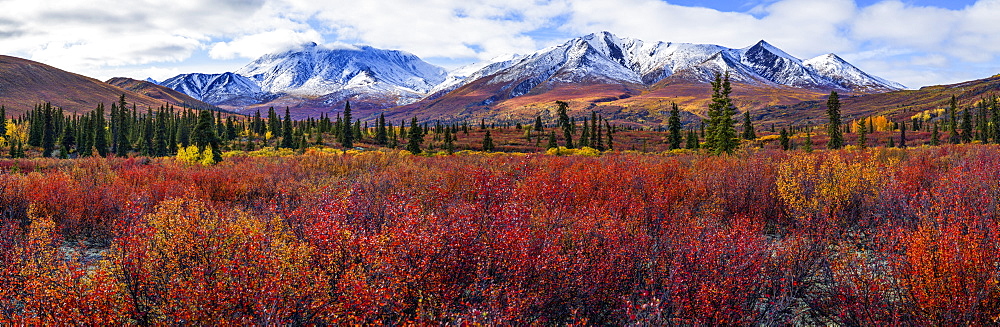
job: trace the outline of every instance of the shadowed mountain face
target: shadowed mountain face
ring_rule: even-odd
[[[111,104],[124,94],[130,103],[134,103],[140,108],[158,108],[171,100],[159,99],[135,92],[91,78],[61,70],[44,64],[24,59],[0,55],[0,103],[6,107],[8,115],[18,115],[32,109],[36,104],[48,102],[69,112],[83,113],[95,109],[99,103]],[[176,106],[182,104],[170,102]]]

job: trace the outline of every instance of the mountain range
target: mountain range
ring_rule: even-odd
[[[601,32],[570,40],[562,44],[527,55],[510,55],[448,72],[406,52],[361,46],[332,48],[312,43],[258,58],[237,71],[220,74],[181,74],[159,84],[222,108],[249,114],[265,107],[289,107],[296,119],[340,112],[347,100],[358,110],[357,118],[370,119],[380,112],[399,119],[416,114],[425,119],[455,120],[473,118],[511,119],[537,115],[542,108],[533,105],[559,99],[594,109],[595,104],[610,112],[625,112],[621,105],[649,103],[671,98],[694,112],[710,94],[705,88],[717,73],[729,72],[731,81],[758,94],[780,93],[789,94],[749,101],[754,108],[811,100],[833,91],[851,94],[879,93],[903,89],[902,85],[865,73],[832,53],[803,61],[764,41],[742,49],[703,44],[648,42]]]

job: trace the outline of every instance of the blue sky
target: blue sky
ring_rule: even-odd
[[[600,30],[647,41],[710,43],[736,48],[746,47],[762,39],[802,59],[834,52],[867,72],[902,83],[912,88],[984,78],[1000,72],[1000,0],[734,0],[712,1],[678,0],[297,0],[134,0],[124,7],[119,0],[0,0],[0,53],[31,59],[103,80],[115,76],[162,79],[189,72],[217,73],[237,70],[254,58],[311,41],[331,46],[357,44],[408,51],[432,63],[451,68],[511,53],[528,53]]]

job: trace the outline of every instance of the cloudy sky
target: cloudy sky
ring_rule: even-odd
[[[216,73],[236,70],[255,57],[309,41],[325,44],[362,44],[411,52],[432,63],[449,68],[510,53],[528,53],[575,37],[606,30],[621,36],[653,41],[711,43],[740,49],[763,39],[802,59],[835,52],[865,71],[902,83],[912,88],[981,78],[1000,73],[1000,0],[487,0],[130,0],[0,0],[0,53],[31,59],[103,80],[115,76],[162,79],[188,72]]]

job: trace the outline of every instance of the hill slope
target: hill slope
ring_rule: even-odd
[[[99,103],[111,104],[124,94],[130,103],[134,103],[139,107],[148,107],[155,108],[163,105],[164,101],[131,91],[88,77],[65,71],[37,62],[20,58],[0,55],[0,103],[7,107],[7,115],[18,115],[32,109],[35,104],[48,102],[69,112],[82,113],[95,109]]]
[[[952,96],[956,96],[958,100],[960,109],[972,106],[983,97],[994,95],[1000,95],[1000,75],[987,78],[948,85],[929,86],[916,90],[904,90],[885,93],[851,96],[841,96],[842,113],[846,119],[851,119],[876,115],[885,115],[896,121],[907,120],[925,111],[946,108]],[[780,121],[796,124],[810,123],[817,124],[826,122],[826,98],[819,100],[807,101],[795,104],[775,106],[764,108],[757,113],[761,119]]]

